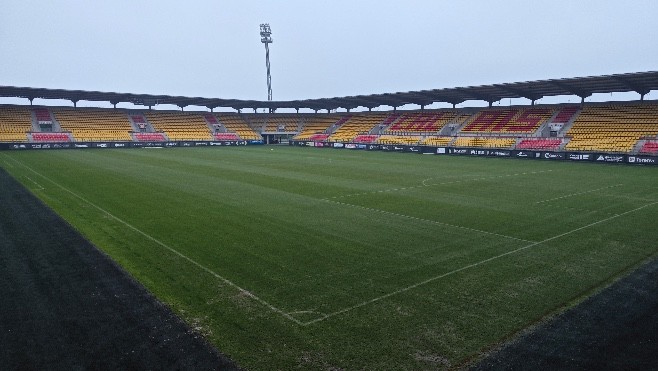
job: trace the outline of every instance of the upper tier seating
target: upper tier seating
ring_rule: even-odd
[[[525,109],[485,109],[476,114],[462,130],[462,132],[477,133],[477,132],[486,133],[501,133],[530,134],[535,132],[539,127],[550,119],[553,114],[553,110],[546,108],[529,108]]]
[[[317,116],[309,117],[305,118],[305,122],[302,129],[300,133],[293,137],[294,140],[317,140],[315,139],[311,139],[314,135],[319,134],[325,134],[325,131],[334,125],[340,126],[345,121],[342,121],[344,118],[338,115],[319,115]],[[326,136],[324,139],[326,140]]]
[[[620,153],[629,153],[642,137],[651,136],[655,137],[658,133],[658,105],[647,104],[639,105],[626,105],[592,106],[583,108],[573,125],[566,135],[572,138],[564,149],[574,151],[590,151]]]
[[[262,140],[263,138],[260,134],[253,130],[243,118],[238,114],[222,114],[215,116],[222,125],[230,132],[236,133],[242,140]]]
[[[132,115],[130,116],[133,121],[134,122],[138,124],[141,123],[147,123],[142,115]]]
[[[145,119],[142,115],[130,115],[130,118],[137,127],[139,131],[143,132],[147,132],[148,127],[147,123]],[[138,138],[138,140],[142,141],[143,140]],[[150,139],[146,140],[144,141],[150,141]]]
[[[356,114],[352,116],[346,121],[329,137],[329,141],[334,142],[352,142],[357,135],[363,134],[367,134],[372,130],[379,125],[383,128],[386,124],[387,120],[391,119],[391,116],[398,116],[395,114],[379,113],[369,114]]]
[[[53,110],[54,117],[60,124],[62,131],[67,131],[71,133],[75,141],[132,141],[131,133],[133,128],[125,113],[117,111],[104,109],[90,109],[58,108]]]
[[[204,117],[208,123],[209,123],[212,125],[219,124],[216,117],[214,115],[210,114],[205,114]]]
[[[434,112],[419,112],[407,113],[400,116],[398,120],[387,129],[387,133],[399,133],[403,132],[412,133],[435,133],[442,129],[445,125],[453,120],[457,117],[457,113],[453,111],[436,111]]]
[[[252,115],[247,117],[247,119],[250,123],[252,127],[258,128],[262,128],[262,132],[297,132],[299,126],[300,116],[298,115]]]
[[[32,130],[32,117],[28,107],[16,107],[2,106],[0,109],[0,142],[27,142],[27,133]]]
[[[554,123],[568,123],[580,108],[576,106],[569,106],[561,109],[552,121]]]
[[[146,117],[156,131],[164,132],[172,141],[208,141],[213,140],[210,130],[203,116],[199,114],[188,113],[158,112],[150,112],[146,113]]]
[[[50,111],[46,108],[36,108],[32,111],[34,111],[35,117],[37,121],[37,122],[52,123],[52,117]]]

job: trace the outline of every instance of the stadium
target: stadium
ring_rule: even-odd
[[[658,101],[658,71],[645,71],[501,82],[382,93],[272,100],[269,53],[270,25],[260,25],[267,56],[268,100],[261,100],[11,85],[0,85],[0,230],[2,362],[10,369],[547,369],[654,369],[658,350],[658,186]]]

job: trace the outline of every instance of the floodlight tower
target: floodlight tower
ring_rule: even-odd
[[[269,49],[269,44],[273,42],[271,35],[271,30],[269,24],[265,23],[266,24],[260,24],[260,30],[261,42],[265,45],[266,55],[267,80],[268,94],[268,101],[272,101],[272,97],[271,76],[270,72]]]

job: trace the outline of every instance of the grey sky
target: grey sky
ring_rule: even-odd
[[[547,1],[389,1],[385,0],[287,1],[137,1],[120,0],[74,1],[0,0],[0,85],[266,100],[264,48],[260,42],[259,23],[268,22],[272,29],[271,57],[274,100],[286,100],[405,91],[545,79],[658,70],[658,0],[610,1],[553,0]],[[646,98],[656,100],[656,91]]]

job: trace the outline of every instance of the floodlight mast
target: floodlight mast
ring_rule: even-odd
[[[271,30],[269,24],[265,23],[266,24],[260,24],[260,28],[261,42],[265,45],[266,55],[267,82],[268,94],[268,101],[272,101],[271,73],[270,72],[269,49],[269,44],[273,42],[271,35]]]

